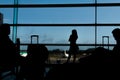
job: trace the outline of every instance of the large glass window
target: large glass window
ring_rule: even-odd
[[[71,27],[65,27],[67,26],[61,27],[57,27],[59,26],[53,27],[38,27],[32,26],[34,27],[18,27],[18,34],[17,38],[18,37],[21,39],[21,43],[30,43],[31,41],[30,42],[31,38],[31,35],[38,35],[39,37],[39,43],[49,43],[49,44],[51,43],[58,44],[56,43],[61,44],[67,44],[69,43],[68,40],[71,33],[72,29],[76,29],[78,33],[78,38],[77,43],[80,44],[94,44],[95,40],[95,36],[94,33],[95,35],[94,27],[73,27],[75,26]],[[86,48],[85,46],[84,49]],[[64,47],[63,48],[64,50]]]
[[[95,17],[97,17],[97,18],[97,23],[101,23],[108,24],[115,23],[119,24],[120,20],[119,18],[120,10],[119,12],[120,7],[97,7],[97,16],[95,14],[95,8],[94,6],[92,7],[74,7],[50,8],[18,8],[18,18],[18,24],[95,24]],[[39,35],[40,39],[39,42],[42,43],[63,43],[67,44],[68,42],[68,38],[70,34],[72,29],[77,29],[79,37],[78,41],[76,42],[79,44],[94,44],[95,42],[95,37],[97,40],[97,44],[102,44],[102,36],[109,36],[110,44],[115,44],[115,42],[112,36],[111,32],[115,27],[119,27],[117,26],[97,26],[97,35],[95,32],[95,26],[54,26],[18,26],[17,31],[17,38],[18,36],[21,40],[21,43],[30,43],[30,36],[36,34],[34,35]],[[42,0],[38,2],[38,0],[19,0],[19,4],[84,4],[95,3],[95,0]],[[14,8],[1,8],[0,11],[3,15],[3,22],[6,23],[13,24],[13,17]],[[96,0],[98,4],[99,3],[116,3],[120,2],[119,0],[107,0],[103,1],[99,0]],[[14,4],[14,1],[16,0],[1,0],[0,3],[1,4]],[[11,32],[10,36],[12,39],[13,33],[13,26],[11,26]],[[86,49],[86,46],[84,46],[84,47],[80,49]],[[15,19],[17,19],[17,18],[14,18]]]

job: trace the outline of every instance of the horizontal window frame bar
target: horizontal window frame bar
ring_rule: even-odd
[[[108,26],[120,26],[120,24],[116,23],[99,23],[95,24],[94,22],[94,24],[90,24],[86,23],[87,24],[10,24],[10,26],[16,26],[14,27],[19,26],[26,26],[24,27],[36,26],[40,27],[47,26],[53,27],[60,26],[64,26],[62,27],[70,26],[68,27],[73,26],[105,26],[103,27]]]
[[[115,44],[76,44],[79,46],[115,46]],[[70,44],[61,44],[49,43],[43,44],[42,42],[43,45],[48,46],[70,46]],[[32,45],[29,43],[22,43],[19,45],[23,46],[28,45]],[[41,43],[36,44],[32,43],[34,45],[40,45]]]
[[[12,4],[0,4],[0,8],[54,8],[67,7],[111,7],[120,6],[120,3],[87,3],[85,4],[17,4],[19,5],[15,4],[16,5]]]

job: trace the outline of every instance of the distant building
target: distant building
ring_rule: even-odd
[[[0,25],[3,24],[3,15],[4,14],[0,13]]]

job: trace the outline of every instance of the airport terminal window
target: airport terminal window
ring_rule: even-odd
[[[101,50],[99,55],[101,60],[103,62],[102,58],[106,61],[111,62],[111,56],[110,54],[110,58],[105,55],[104,57],[101,58],[101,53],[105,52],[106,53],[110,51],[113,50],[114,52],[113,48],[116,43],[116,41],[112,34],[113,29],[118,28],[120,28],[120,21],[119,17],[120,11],[120,0],[0,0],[0,11],[3,15],[3,23],[9,23],[11,28],[10,36],[11,40],[16,43],[15,39],[19,38],[20,40],[20,55],[24,57],[28,55],[27,51],[30,44],[37,44],[37,40],[34,39],[33,43],[31,43],[31,35],[35,35],[39,36],[39,39],[38,44],[45,44],[49,53],[48,58],[45,62],[45,63],[49,64],[44,67],[49,68],[51,68],[51,64],[61,64],[66,63],[67,59],[69,59],[69,54],[67,54],[71,46],[68,40],[70,36],[72,30],[75,29],[77,30],[78,38],[76,43],[78,44],[76,55],[76,59],[79,63],[81,58],[91,55],[93,53],[99,53],[99,51],[97,52],[96,48],[100,49],[96,47],[104,47],[104,51]],[[33,46],[30,51],[34,53],[37,53],[31,50],[35,48]],[[74,60],[75,58],[72,54],[72,59]],[[18,73],[20,69],[18,65]],[[94,59],[99,60],[98,57]],[[85,59],[89,60],[89,57]],[[94,62],[92,59],[90,62]],[[109,51],[105,50],[106,49],[110,50]],[[107,58],[109,60],[106,60],[106,56]],[[85,62],[89,62],[90,61],[85,61]],[[1,25],[1,21],[0,19],[0,23]],[[40,61],[42,60],[38,60],[36,61]],[[17,71],[17,67],[16,70],[14,71]],[[78,49],[79,46],[79,51]]]
[[[84,4],[93,4],[93,6],[88,6],[88,5],[84,7],[70,7],[48,8],[38,8],[40,7],[33,8],[29,8],[29,6],[26,8],[19,8],[18,6],[18,24],[37,24],[35,25],[44,24],[85,24],[82,26],[53,26],[55,27],[49,26],[18,26],[17,31],[17,37],[25,37],[20,40],[23,42],[28,43],[31,41],[27,40],[23,40],[27,37],[23,35],[28,35],[28,37],[33,34],[39,34],[40,32],[40,37],[41,42],[44,41],[44,43],[59,43],[64,42],[62,43],[67,43],[67,38],[64,34],[64,38],[62,41],[60,37],[56,38],[55,35],[52,35],[52,31],[53,32],[58,29],[60,31],[58,31],[59,33],[63,30],[61,29],[68,30],[67,32],[66,30],[66,35],[69,35],[70,29],[76,28],[79,32],[80,40],[78,40],[78,44],[93,44],[95,43],[95,39],[97,39],[97,43],[95,44],[101,44],[101,39],[98,38],[100,38],[106,34],[106,35],[111,36],[111,34],[109,33],[113,28],[108,27],[107,29],[106,26],[96,26],[96,30],[95,28],[95,24],[103,23],[107,24],[114,23],[116,24],[119,23],[119,9],[120,7],[99,7],[99,6],[96,8],[97,12],[97,16],[95,13],[95,5],[94,7],[95,0],[89,1],[91,0],[82,0],[84,1],[75,0],[73,3],[73,0],[69,0],[69,2],[61,2],[63,1],[56,2],[53,0],[50,2],[44,2],[42,1],[37,4],[55,4],[53,3],[60,4],[78,4],[76,3]],[[13,13],[14,7],[10,7],[8,8],[1,8],[0,12],[4,14],[4,23],[8,23],[13,24]],[[106,1],[96,0],[98,4],[101,3],[116,3],[120,1],[118,0],[114,0],[114,2],[111,0]],[[7,2],[2,0],[0,2],[2,4],[14,4],[14,1],[18,1],[16,0],[8,0]],[[36,4],[36,2],[32,3],[31,1],[21,1],[23,0],[19,1],[19,4]],[[41,37],[41,34],[45,33],[45,29],[48,33],[49,32],[49,37],[48,37],[44,39],[48,39],[49,41],[42,39],[42,36],[44,36],[48,35],[48,34],[42,35]],[[114,43],[114,41],[111,41],[112,40],[110,36],[110,44],[111,43],[115,44]],[[51,39],[50,37],[55,37],[55,41]],[[88,37],[85,33],[85,30],[88,34]],[[105,33],[103,33],[104,31],[101,30],[106,30]],[[112,12],[114,12],[115,15],[114,16]],[[10,36],[12,37],[13,35],[11,34]],[[60,36],[62,34],[57,34]],[[21,32],[24,31],[25,31],[25,33]],[[85,35],[83,37],[82,33],[83,34]],[[13,32],[12,28],[11,31]],[[52,28],[53,30],[53,31],[51,30]],[[85,25],[88,24],[87,26]],[[9,12],[9,16],[8,14]],[[96,19],[96,23],[95,21]],[[91,25],[92,23],[92,27]],[[13,27],[12,25],[11,27]],[[31,28],[32,30],[31,32]],[[39,31],[40,29],[41,31]],[[86,31],[87,29],[88,31]],[[27,32],[28,30],[28,34]],[[97,35],[96,33],[97,31]],[[103,34],[101,34],[102,32]],[[32,12],[29,12],[30,11]],[[110,30],[107,30],[108,29]]]
[[[95,34],[94,29],[94,27],[73,27],[75,26],[71,27],[69,27],[63,26],[65,27],[61,27],[55,26],[57,27],[38,27],[32,26],[34,27],[18,27],[18,36],[16,36],[20,38],[22,43],[30,43],[30,36],[34,34],[37,35],[35,34],[39,35],[39,43],[47,43],[51,44],[49,43],[58,44],[56,43],[60,44],[64,43],[62,44],[69,44],[68,39],[72,29],[75,29],[73,28],[77,29],[78,34],[78,38],[77,43],[80,44],[80,43],[83,44],[94,44],[95,37],[94,32]],[[87,28],[87,32],[86,30]]]

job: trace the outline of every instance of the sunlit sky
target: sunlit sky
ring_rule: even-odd
[[[39,24],[43,23],[45,24],[49,23],[52,24],[63,23],[67,24],[72,23],[72,24],[87,23],[95,23],[95,8],[93,7],[70,7],[68,8],[19,8],[18,11],[18,23],[21,24],[21,23],[28,24],[28,23]],[[93,26],[88,27],[84,26],[80,27],[79,26],[75,26],[69,27],[71,26],[57,27],[59,26],[54,27],[50,27],[46,26],[42,27],[34,27],[36,26],[30,27],[32,26],[26,27],[20,27],[22,26],[18,27],[17,37],[19,37],[21,41],[21,43],[30,43],[30,36],[34,34],[40,35],[39,36],[39,43],[69,43],[68,40],[70,34],[72,29],[76,29],[78,33],[78,38],[77,43],[80,44],[94,44],[95,42],[95,27]],[[120,7],[98,7],[97,10],[97,23],[119,23],[120,21],[120,16],[119,18],[120,12]],[[52,4],[77,3],[93,3],[96,1],[94,0],[18,0],[19,2],[19,4]],[[115,41],[111,33],[111,31],[115,28],[120,26],[110,26],[106,27],[102,26],[98,26],[100,27],[97,27],[97,44],[102,43],[102,36],[109,36],[110,40],[110,43],[114,45]],[[0,8],[0,12],[4,15],[4,23],[8,23],[12,24],[13,22],[13,8]],[[97,3],[120,3],[120,0],[97,0]],[[0,4],[13,4],[14,2],[14,0],[0,0]],[[104,43],[107,43],[107,39],[106,42]]]

